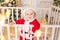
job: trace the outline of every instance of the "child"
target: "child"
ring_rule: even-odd
[[[36,13],[33,9],[29,8],[25,10],[24,17],[18,20],[16,20],[16,24],[23,24],[27,25],[23,27],[25,27],[24,31],[26,31],[23,33],[27,34],[31,34],[31,33],[28,29],[30,28],[28,26],[29,24],[35,26],[32,28],[32,32],[35,33],[35,31],[39,29],[40,28],[40,24],[39,23],[35,17],[36,17]],[[19,40],[23,40],[23,37],[21,35]],[[27,38],[29,37],[25,37],[25,40],[31,40]],[[31,39],[34,40],[34,38]],[[26,35],[25,34],[25,36],[26,36]],[[33,34],[33,36],[34,36],[34,35]]]

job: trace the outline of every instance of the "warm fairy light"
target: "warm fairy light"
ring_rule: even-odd
[[[10,0],[5,0],[6,3],[10,2],[8,1]]]
[[[6,16],[8,19],[11,13],[11,10],[9,10],[7,9],[6,14]]]
[[[39,30],[37,30],[34,35],[34,36],[39,37],[41,36],[42,32]]]
[[[0,14],[0,25],[3,25],[5,20],[5,16],[4,18],[2,14]]]
[[[47,24],[47,23],[46,19],[41,19],[40,23],[43,24]]]

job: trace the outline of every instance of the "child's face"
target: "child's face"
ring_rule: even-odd
[[[25,16],[27,20],[33,20],[31,19],[35,18],[35,14],[33,10],[28,10],[25,12]]]

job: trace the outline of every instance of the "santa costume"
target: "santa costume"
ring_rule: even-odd
[[[29,29],[28,26],[28,23],[29,24],[33,25],[32,32],[35,33],[35,31],[39,29],[40,28],[40,24],[38,23],[37,19],[34,18],[33,20],[29,21],[25,20],[27,19],[21,18],[23,19],[16,20],[16,24],[23,24],[27,25],[27,27],[26,25],[24,31],[25,29],[25,31]],[[23,40],[23,37],[21,35],[19,40]],[[29,37],[25,37],[25,40],[30,40],[30,39],[26,39]],[[33,40],[35,39],[33,38],[31,39]],[[24,32],[27,34],[29,33]],[[34,36],[34,34],[31,35]],[[25,34],[25,36],[26,36],[26,35]]]

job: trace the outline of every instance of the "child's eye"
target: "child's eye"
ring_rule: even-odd
[[[32,16],[32,13],[31,14]]]
[[[29,15],[28,13],[27,15]]]
[[[32,15],[32,14],[31,13],[31,15]]]

